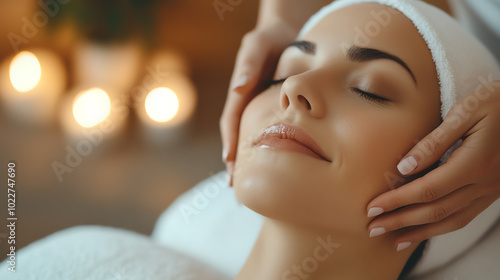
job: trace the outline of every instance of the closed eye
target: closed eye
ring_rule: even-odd
[[[385,103],[390,101],[389,99],[373,94],[362,90],[358,88],[351,88],[351,90],[355,92],[361,97],[369,101],[371,101],[381,103]]]
[[[268,86],[271,86],[283,83],[287,78],[282,78],[284,79],[279,79],[270,81],[268,84]]]

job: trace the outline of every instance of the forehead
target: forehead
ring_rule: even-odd
[[[412,52],[419,51],[423,52],[428,51],[425,43],[411,21],[404,15],[400,12],[390,7],[374,3],[363,3],[344,7],[329,14],[319,21],[304,37],[315,41],[319,44],[323,43],[328,45],[329,48],[342,46],[344,44],[357,45],[363,47],[382,48],[384,46],[386,51],[393,50],[399,53],[404,53],[406,49]],[[424,47],[420,49],[417,47]]]

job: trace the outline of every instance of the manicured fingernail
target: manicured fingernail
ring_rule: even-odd
[[[369,236],[370,237],[375,237],[383,234],[386,233],[386,229],[382,227],[379,227],[371,229]]]
[[[417,163],[416,159],[412,156],[409,156],[401,161],[397,166],[397,168],[402,175],[405,175],[413,171],[417,167]]]
[[[237,89],[246,85],[248,81],[248,76],[244,75],[237,79],[233,85],[232,89],[233,91]]]
[[[372,217],[382,214],[384,212],[382,208],[380,207],[373,207],[369,209],[367,217],[370,218],[368,217]]]
[[[405,249],[409,247],[412,243],[413,242],[402,242],[398,244],[397,247],[397,251],[400,251]]]

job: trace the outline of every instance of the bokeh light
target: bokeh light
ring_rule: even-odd
[[[152,90],[147,96],[145,102],[145,109],[149,117],[153,120],[161,123],[166,122],[170,120],[175,117],[178,112],[179,108],[179,101],[175,93],[171,89],[162,87]]]
[[[17,91],[22,92],[26,92],[32,90],[39,82],[41,78],[41,67],[39,62],[37,58],[32,52],[22,51],[14,57],[10,65],[10,79],[13,86]]]
[[[108,95],[104,90],[97,88],[93,88],[80,93],[76,98],[73,107],[73,113],[74,117],[78,124],[85,128],[89,128],[95,126],[104,120],[109,116],[111,108],[111,103],[110,99]]]

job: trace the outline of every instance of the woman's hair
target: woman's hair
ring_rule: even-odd
[[[398,280],[404,280],[404,279],[410,272],[415,266],[423,255],[423,252],[428,241],[428,239],[427,239],[423,241],[422,241],[415,250],[410,257],[404,267],[398,278]]]

